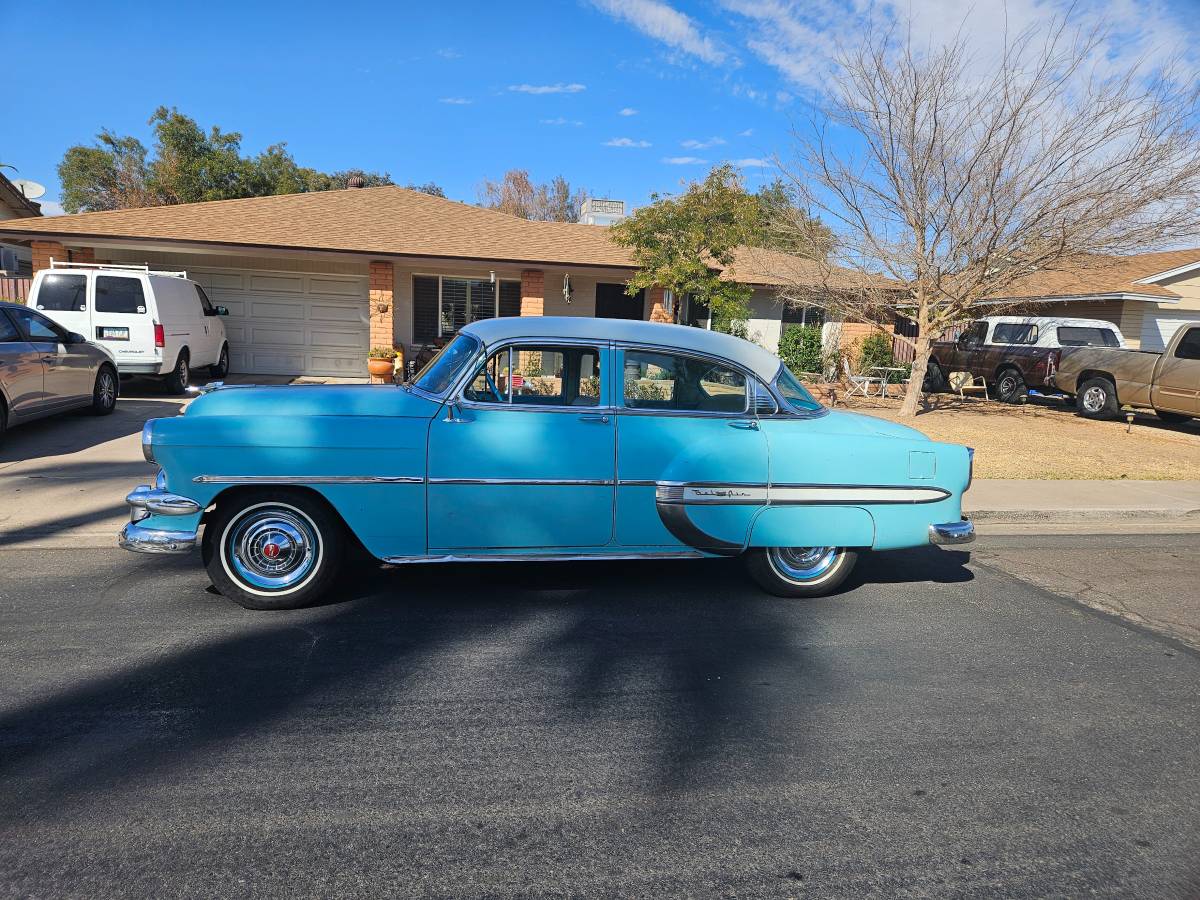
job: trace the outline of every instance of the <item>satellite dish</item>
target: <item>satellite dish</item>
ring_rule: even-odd
[[[25,179],[14,179],[11,183],[21,192],[26,199],[31,200],[35,200],[46,194],[46,187],[36,182]]]

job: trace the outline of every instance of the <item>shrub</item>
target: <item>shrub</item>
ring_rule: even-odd
[[[395,359],[398,355],[396,350],[390,347],[377,346],[371,348],[368,355],[370,359],[378,359],[391,360]]]
[[[863,338],[859,341],[857,351],[857,372],[866,373],[873,367],[879,366],[888,367],[895,365],[892,336],[886,333],[874,333]]]
[[[784,363],[794,374],[823,372],[824,361],[822,341],[822,327],[813,325],[788,324],[784,326],[780,338],[778,355]]]

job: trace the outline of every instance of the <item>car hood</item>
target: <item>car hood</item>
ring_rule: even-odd
[[[400,387],[384,385],[282,385],[278,386],[229,386],[216,389],[202,395],[193,401],[186,410],[186,416],[253,416],[257,417],[340,416],[432,418],[441,404]]]
[[[825,433],[850,436],[884,436],[916,441],[926,441],[930,439],[917,429],[873,416],[833,410],[823,417],[817,422],[817,429]]]

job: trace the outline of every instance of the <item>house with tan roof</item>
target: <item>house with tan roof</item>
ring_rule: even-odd
[[[41,208],[39,204],[27,198],[16,185],[0,171],[0,222],[11,220],[42,216]],[[29,275],[31,267],[31,255],[27,246],[16,242],[6,242],[0,237],[0,275],[17,276]]]
[[[396,344],[409,352],[447,336],[472,320],[494,316],[569,315],[680,321],[705,327],[709,313],[699,306],[674,308],[675,300],[659,287],[630,298],[624,288],[635,266],[627,251],[613,243],[605,226],[536,222],[394,186],[387,186],[56,216],[30,221],[0,221],[0,240],[20,241],[31,247],[34,270],[50,267],[51,260],[146,265],[153,269],[184,270],[204,287],[212,302],[227,307],[232,372],[243,374],[363,376],[369,346]],[[785,309],[775,296],[775,284],[759,250],[745,258],[737,279],[754,286],[750,331],[767,349],[776,350],[782,322],[824,320],[820,309]]]

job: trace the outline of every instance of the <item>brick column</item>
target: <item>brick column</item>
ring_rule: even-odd
[[[545,289],[545,278],[544,271],[528,269],[521,272],[521,316],[540,316],[544,314]]]
[[[665,295],[665,289],[659,286],[654,286],[648,291],[649,321],[669,324],[674,322],[673,316],[666,310]]]
[[[94,248],[88,247],[69,250],[70,260],[74,262],[87,263],[96,263],[97,261]]]
[[[32,267],[34,272],[50,268],[51,258],[63,262],[68,261],[70,257],[69,253],[64,245],[58,242],[50,241],[33,241],[31,245],[32,255]]]
[[[394,347],[394,264],[390,261],[370,261],[369,266],[369,290],[370,346]],[[376,383],[385,383],[385,379],[372,379]]]

